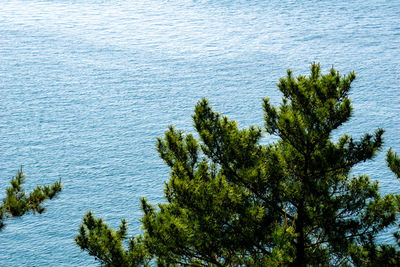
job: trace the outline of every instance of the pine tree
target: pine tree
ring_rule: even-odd
[[[157,140],[157,149],[161,157],[171,169],[170,178],[165,187],[166,202],[155,207],[142,198],[144,233],[137,237],[132,237],[126,249],[123,244],[126,239],[126,223],[123,222],[119,231],[112,230],[101,220],[88,213],[85,217],[75,242],[106,266],[126,266],[149,265],[154,258],[160,266],[179,265],[201,266],[206,265],[216,266],[341,265],[351,264],[356,265],[371,264],[379,261],[370,259],[372,248],[378,248],[375,239],[379,233],[395,223],[399,202],[399,196],[392,194],[380,196],[378,184],[365,175],[352,176],[350,170],[357,164],[373,158],[382,145],[383,130],[379,129],[371,134],[365,134],[358,142],[348,135],[343,136],[336,142],[332,141],[332,133],[350,118],[352,111],[351,103],[348,95],[356,74],[340,75],[333,67],[328,74],[322,75],[319,64],[311,64],[311,75],[294,77],[291,70],[287,71],[287,77],[280,80],[278,87],[284,96],[279,107],[273,107],[268,99],[264,99],[265,123],[264,129],[266,133],[278,137],[278,141],[265,145],[260,143],[264,130],[253,126],[246,129],[239,129],[237,123],[212,110],[207,100],[203,99],[196,105],[193,120],[199,138],[170,127],[164,137]]]
[[[4,221],[10,217],[19,217],[31,211],[34,213],[42,214],[45,210],[43,203],[45,200],[54,198],[62,189],[61,181],[57,181],[52,185],[42,186],[38,186],[28,195],[25,191],[22,185],[25,181],[26,177],[23,173],[21,168],[17,173],[15,177],[10,180],[11,186],[6,189],[6,196],[3,200],[3,202],[0,206],[0,232],[5,225]]]

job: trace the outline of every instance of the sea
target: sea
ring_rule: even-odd
[[[357,166],[352,175],[366,174],[380,183],[382,194],[400,191],[400,183],[388,169],[385,162],[385,154],[389,147],[400,153],[400,0],[301,0],[174,0],[1,0],[0,5],[0,198],[4,197],[10,180],[21,166],[27,177],[25,188],[28,192],[38,185],[50,184],[61,178],[63,190],[57,198],[45,203],[46,213],[8,219],[6,228],[0,233],[0,266],[99,266],[98,262],[73,243],[83,217],[89,210],[115,228],[123,218],[128,220],[130,234],[141,234],[140,197],[146,197],[153,204],[166,201],[163,196],[164,183],[168,180],[170,171],[158,156],[155,147],[156,137],[162,137],[170,124],[187,133],[194,133],[191,115],[197,102],[206,97],[214,109],[234,120],[243,128],[253,125],[263,127],[262,99],[268,97],[278,106],[283,95],[277,90],[277,83],[289,68],[297,75],[308,74],[311,62],[320,62],[323,72],[327,72],[332,66],[344,75],[354,70],[357,76],[350,95],[354,107],[353,118],[332,134],[334,140],[347,133],[357,139],[380,128],[386,129],[383,148],[374,159]],[[392,236],[389,230],[378,237],[383,242],[392,242]],[[273,143],[276,138],[265,133],[262,142]]]

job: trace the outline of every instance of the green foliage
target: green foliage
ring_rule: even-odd
[[[375,238],[379,233],[395,223],[399,206],[399,196],[392,194],[380,196],[378,184],[365,175],[353,176],[349,173],[354,165],[374,157],[381,147],[383,130],[379,129],[356,140],[345,134],[336,143],[331,140],[332,132],[349,119],[352,113],[351,103],[348,96],[355,74],[341,75],[332,68],[328,74],[322,75],[319,64],[312,64],[310,76],[294,77],[291,71],[287,71],[287,77],[280,80],[278,87],[283,95],[282,103],[278,108],[271,105],[269,99],[264,99],[265,132],[280,138],[277,142],[265,145],[259,144],[264,131],[256,126],[239,130],[237,123],[212,110],[207,100],[202,100],[196,105],[193,120],[199,138],[184,133],[171,126],[164,137],[157,140],[157,149],[161,157],[171,169],[170,178],[165,188],[166,203],[155,206],[142,199],[143,216],[142,221],[144,233],[130,240],[137,240],[134,245],[123,246],[126,236],[126,225],[122,223],[123,235],[110,229],[101,219],[97,219],[90,213],[85,217],[76,241],[79,246],[107,266],[147,265],[150,259],[156,260],[159,266],[189,265],[194,266],[208,265],[212,266],[349,265],[361,266],[396,262],[397,252],[393,247],[376,245]]]
[[[391,171],[397,176],[395,177],[400,178],[400,157],[394,152],[390,149],[388,150],[386,158],[388,167],[392,170]],[[391,246],[385,246],[386,250],[384,250],[381,254],[383,254],[385,258],[389,258],[394,262],[399,263],[400,261],[400,251],[397,250]],[[400,231],[399,233],[398,231],[394,233],[394,236],[397,242],[397,244],[400,248]],[[386,251],[390,251],[390,254],[388,253]],[[383,252],[386,252],[385,255]],[[400,229],[400,224],[399,227]]]
[[[127,239],[127,228],[126,221],[123,219],[118,231],[111,230],[101,219],[95,219],[90,211],[83,219],[83,224],[80,228],[80,234],[75,239],[76,243],[83,249],[88,250],[89,255],[93,255],[96,259],[101,261],[104,266],[119,266],[123,267],[144,265],[147,266],[150,259],[143,243],[142,236],[137,238],[133,237],[129,240],[128,249],[126,250],[123,246],[124,239]]]
[[[26,176],[22,173],[22,167],[17,173],[15,177],[10,180],[11,186],[6,189],[6,196],[3,200],[3,203],[0,207],[0,231],[5,225],[4,220],[10,217],[18,217],[22,216],[28,212],[39,213],[39,214],[43,213],[45,209],[42,204],[45,200],[54,198],[62,189],[61,180],[56,182],[52,185],[44,186],[37,186],[31,193],[27,194],[22,186],[25,181]]]
[[[398,178],[400,178],[400,157],[394,152],[390,149],[387,153],[387,157],[386,158],[388,166],[397,177]]]

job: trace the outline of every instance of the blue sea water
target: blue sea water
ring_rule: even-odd
[[[51,183],[61,177],[65,189],[58,198],[47,203],[47,212],[41,215],[7,220],[7,226],[0,234],[0,266],[88,266],[97,264],[93,258],[80,251],[73,240],[83,215],[90,209],[116,227],[122,218],[128,219],[131,233],[140,233],[139,197],[145,196],[153,203],[163,201],[163,187],[169,173],[155,151],[155,137],[161,137],[169,124],[193,133],[191,117],[195,103],[203,97],[208,98],[215,109],[238,121],[240,126],[263,125],[261,103],[262,97],[270,97],[275,104],[279,103],[281,97],[275,85],[290,67],[297,74],[307,74],[311,62],[319,61],[326,72],[332,65],[344,74],[355,69],[358,78],[353,84],[354,117],[335,134],[349,133],[356,137],[381,127],[386,128],[384,149],[374,160],[356,168],[353,173],[366,173],[379,180],[384,193],[400,191],[400,184],[387,169],[384,162],[384,151],[391,147],[400,152],[400,1],[390,0],[319,1],[313,0],[296,1],[280,0],[263,1],[191,0],[164,1],[160,0],[75,1],[71,0],[3,0],[0,5],[0,197],[4,196],[9,180],[21,165],[28,176],[26,188],[31,189],[37,184]],[[390,233],[385,233],[380,239],[390,240]],[[273,140],[265,135],[265,142]]]

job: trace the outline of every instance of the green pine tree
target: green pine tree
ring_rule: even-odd
[[[127,266],[150,265],[153,258],[160,266],[188,265],[193,266],[267,266],[290,265],[296,266],[317,265],[364,265],[393,260],[393,253],[384,254],[386,247],[376,245],[375,239],[378,234],[395,223],[399,204],[399,196],[392,194],[381,196],[377,182],[364,175],[352,177],[350,170],[357,164],[373,158],[382,145],[383,130],[379,129],[374,133],[364,135],[359,141],[345,134],[337,142],[331,141],[332,133],[350,118],[352,111],[351,103],[348,96],[355,74],[341,75],[332,68],[329,73],[322,75],[319,64],[311,64],[311,75],[294,77],[290,70],[277,86],[284,96],[279,107],[271,106],[269,99],[264,99],[265,123],[264,132],[279,137],[278,141],[265,145],[260,143],[264,131],[257,127],[239,130],[237,123],[212,110],[207,100],[200,101],[196,106],[193,120],[199,139],[170,127],[163,138],[158,139],[157,148],[160,156],[171,169],[170,178],[166,184],[165,195],[167,202],[154,206],[142,199],[143,216],[142,221],[144,234],[127,239],[125,220],[118,231],[112,230],[101,220],[88,213],[85,217],[75,241],[79,246],[106,266]],[[374,248],[379,257],[372,258]]]
[[[11,186],[6,189],[6,196],[3,200],[3,202],[0,206],[0,232],[5,225],[4,221],[10,217],[19,217],[29,212],[37,213],[42,214],[45,210],[43,203],[45,200],[54,198],[62,189],[61,181],[56,181],[53,185],[41,186],[37,186],[31,193],[27,194],[23,187],[26,177],[23,173],[21,168],[17,173],[15,177],[10,180]]]

